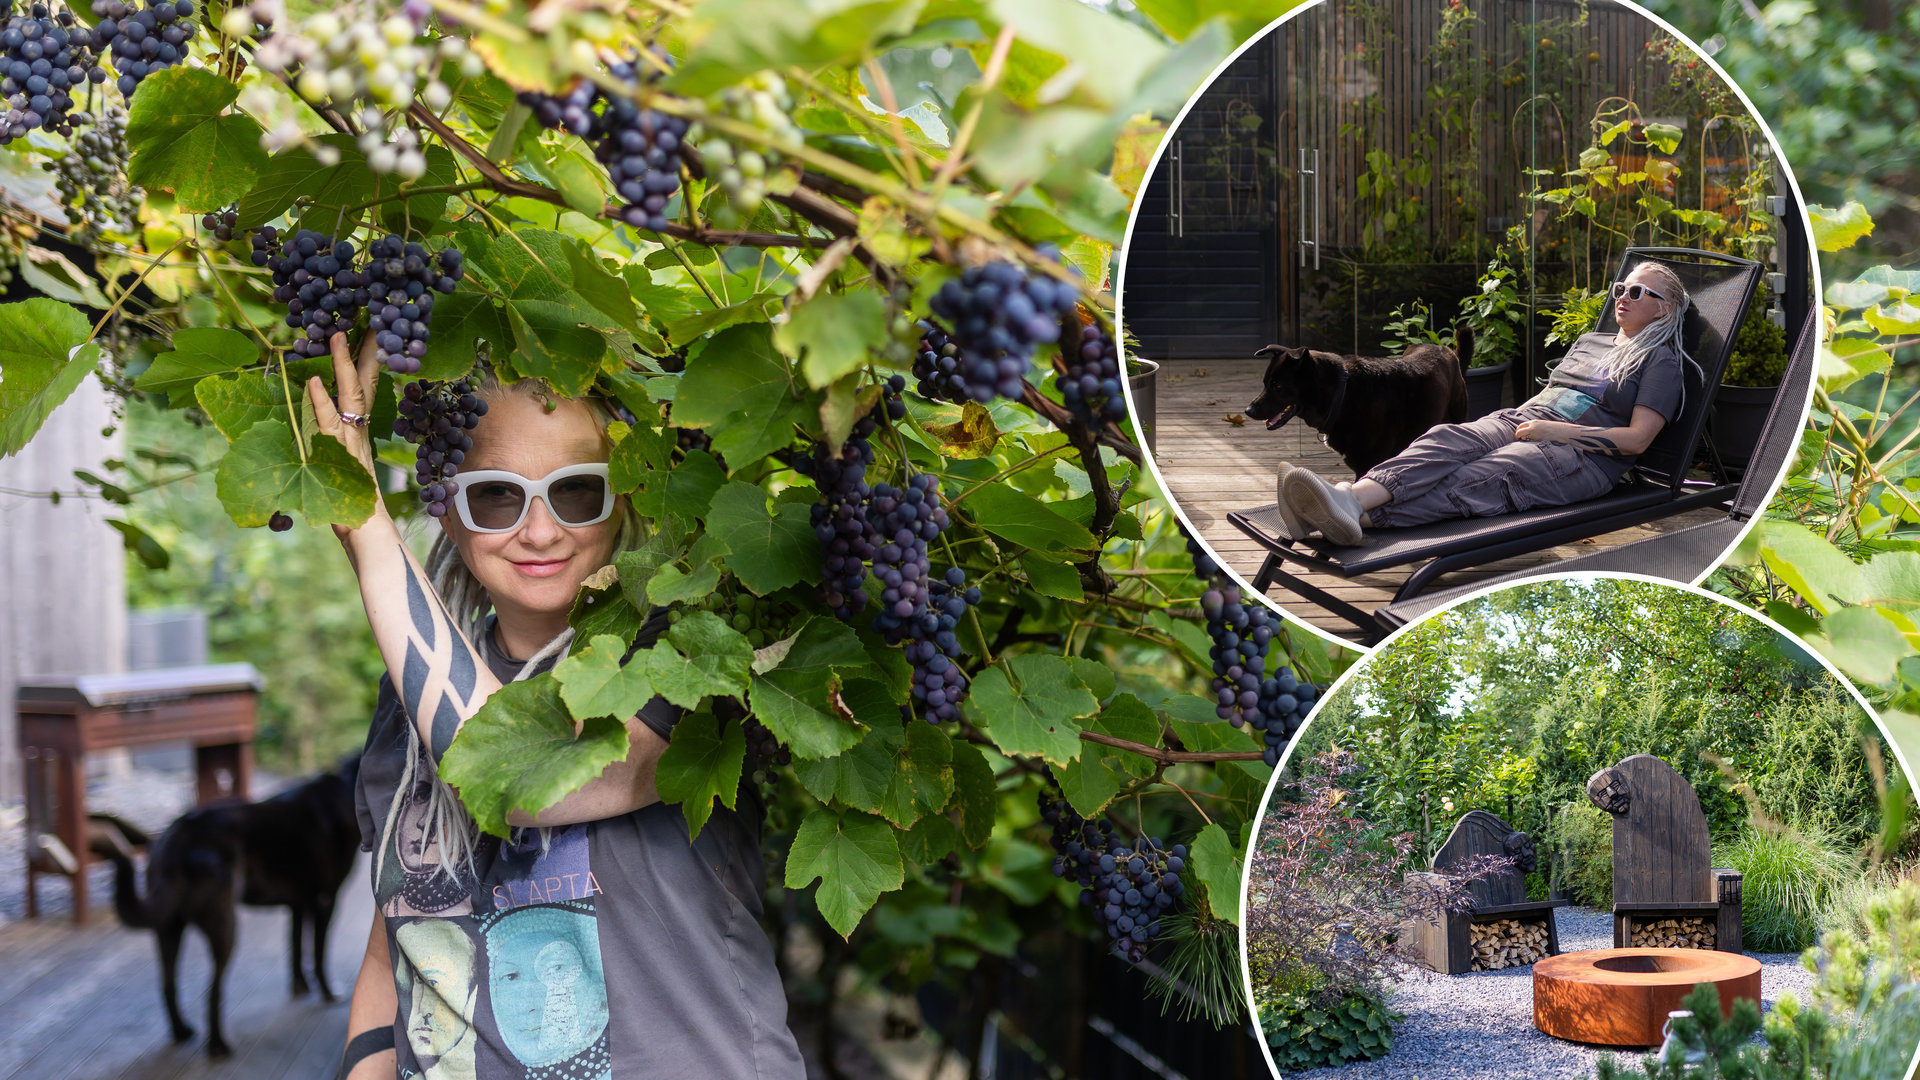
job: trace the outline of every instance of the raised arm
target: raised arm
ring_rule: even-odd
[[[1635,405],[1628,426],[1603,428],[1583,426],[1567,422],[1540,420],[1525,421],[1517,426],[1515,435],[1521,441],[1568,443],[1590,453],[1613,457],[1631,457],[1643,453],[1668,422],[1658,411],[1643,405]]]
[[[374,514],[359,528],[334,527],[353,565],[374,637],[403,705],[436,766],[460,728],[502,684],[458,628],[382,504],[376,503]],[[508,821],[516,825],[558,825],[613,817],[659,800],[653,784],[654,766],[666,742],[636,718],[629,718],[630,754],[577,792],[537,816],[510,813]],[[331,343],[340,401],[336,408],[317,375],[307,386],[320,432],[338,440],[373,472],[371,441],[365,429],[345,423],[341,413],[369,414],[378,363],[370,337],[356,361],[349,356],[344,334],[335,334]]]

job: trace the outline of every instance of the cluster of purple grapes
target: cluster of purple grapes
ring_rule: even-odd
[[[98,0],[91,10],[101,18],[93,30],[93,43],[102,54],[110,53],[119,76],[117,85],[123,95],[131,97],[144,78],[183,61],[189,54],[188,43],[198,32],[198,26],[191,17],[195,10],[194,0],[163,0],[141,10],[122,0]]]
[[[22,137],[37,127],[70,136],[76,123],[86,123],[86,113],[68,115],[74,104],[70,91],[78,90],[84,82],[104,82],[107,72],[97,66],[95,48],[105,49],[99,33],[75,22],[73,14],[63,11],[51,16],[45,3],[33,3],[25,15],[14,13],[10,0],[0,10],[6,13],[4,24],[0,24],[0,93],[4,93],[8,108],[0,118],[0,146]]]
[[[427,350],[433,306],[432,290],[451,295],[464,275],[462,253],[456,248],[442,249],[433,260],[422,245],[391,235],[371,243],[365,275],[370,298],[379,302],[370,308],[369,332],[375,336],[378,359],[399,375],[418,373]]]
[[[1056,854],[1052,867],[1055,877],[1072,879],[1082,887],[1081,900],[1110,939],[1115,954],[1135,964],[1143,960],[1162,916],[1171,911],[1186,890],[1180,878],[1188,851],[1182,844],[1167,849],[1157,837],[1141,836],[1130,847],[1115,839],[1109,821],[1084,819],[1048,787],[1042,787],[1038,799],[1041,816],[1053,829],[1050,839]]]
[[[487,412],[487,403],[472,392],[471,385],[464,380],[452,383],[418,380],[405,386],[393,428],[394,435],[416,444],[416,476],[429,516],[443,517],[458,489],[457,472],[472,444],[469,432]]]
[[[202,227],[211,232],[217,241],[224,243],[232,241],[237,221],[237,212],[229,210],[221,212],[204,214],[200,221]]]
[[[760,778],[771,768],[790,765],[792,760],[790,749],[756,717],[748,716],[741,722],[746,748],[746,773]]]
[[[1284,746],[1310,714],[1319,694],[1319,686],[1297,679],[1290,666],[1283,665],[1269,675],[1266,670],[1267,653],[1279,629],[1278,619],[1263,605],[1242,603],[1240,591],[1195,539],[1186,542],[1198,576],[1210,586],[1201,596],[1202,611],[1208,619],[1207,630],[1214,643],[1210,650],[1217,715],[1237,727],[1250,724],[1264,739],[1263,760],[1270,766],[1276,766]]]
[[[1121,392],[1118,350],[1112,335],[1094,321],[1079,325],[1077,345],[1071,342],[1072,327],[1079,322],[1077,318],[1062,322],[1065,332],[1061,351],[1064,373],[1057,383],[1063,401],[1088,428],[1099,429],[1109,422],[1119,422],[1127,416],[1125,400]]]
[[[876,548],[866,509],[874,491],[864,478],[874,456],[869,439],[878,426],[877,409],[857,420],[845,445],[838,448],[819,443],[810,455],[795,458],[794,469],[813,479],[823,499],[812,508],[811,523],[823,547],[824,599],[837,618],[847,621],[866,608],[870,598],[864,587],[868,563],[874,558]],[[905,385],[904,377],[895,375],[882,384],[881,407],[890,421],[905,417],[905,403],[899,396]]]
[[[995,261],[966,269],[960,277],[945,282],[930,302],[933,313],[943,319],[953,342],[959,346],[957,376],[970,398],[984,405],[997,396],[1018,400],[1035,349],[1059,338],[1061,319],[1075,308],[1079,291],[1071,284],[1044,274],[1032,275],[1013,262]]]
[[[283,242],[273,226],[264,226],[252,238],[252,263],[269,269],[274,287],[273,300],[286,306],[285,323],[302,333],[285,356],[287,361],[328,355],[330,335],[350,329],[360,309],[368,304],[372,296],[367,276],[350,268],[356,251],[351,242],[309,230],[299,229]]]
[[[965,572],[957,566],[949,569],[943,579],[932,579],[928,546],[950,523],[940,500],[937,477],[925,473],[912,476],[903,490],[875,484],[866,512],[870,542],[876,544],[872,571],[883,588],[872,626],[891,644],[905,643],[904,652],[913,667],[912,695],[922,718],[933,724],[956,719],[970,684],[956,661],[960,654],[955,627],[970,605],[980,602],[979,589],[967,587]]]
[[[969,397],[965,381],[960,374],[961,350],[944,330],[926,319],[916,323],[922,331],[912,369],[918,381],[916,389],[923,397],[957,403],[964,402]]]
[[[551,129],[564,129],[595,144],[595,157],[607,166],[613,186],[625,203],[620,217],[628,226],[660,232],[666,227],[665,208],[680,184],[681,150],[690,124],[687,120],[642,107],[626,97],[604,95],[593,81],[582,80],[558,97],[533,91],[522,92],[517,99],[530,107],[536,121]],[[611,63],[608,70],[613,77],[632,86],[642,82],[641,66],[636,62]],[[656,50],[663,62],[667,55]]]

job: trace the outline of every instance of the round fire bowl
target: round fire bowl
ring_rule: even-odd
[[[1662,1043],[1661,1029],[1669,1012],[1682,1007],[1681,1002],[1698,984],[1711,983],[1718,987],[1723,1016],[1730,1013],[1734,1000],[1744,998],[1760,1004],[1760,962],[1742,954],[1690,949],[1618,948],[1555,955],[1538,961],[1533,967],[1533,1006],[1535,1027],[1548,1034],[1576,1042],[1613,1046],[1653,1046]]]

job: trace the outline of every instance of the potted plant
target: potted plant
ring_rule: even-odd
[[[1751,458],[1787,364],[1787,348],[1784,330],[1766,316],[1766,305],[1757,295],[1740,327],[1720,386],[1716,390],[1711,414],[1714,445],[1722,461],[1731,466],[1744,466]]]
[[[1512,362],[1522,354],[1522,333],[1527,324],[1527,308],[1519,288],[1520,274],[1503,251],[1488,263],[1486,272],[1477,281],[1479,291],[1461,304],[1460,319],[1471,335],[1471,354],[1467,378],[1468,420],[1499,410],[1504,380]]]

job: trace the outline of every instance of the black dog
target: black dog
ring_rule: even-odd
[[[181,1015],[177,997],[177,958],[187,926],[197,926],[208,940],[214,967],[208,1007],[208,1054],[217,1057],[231,1053],[221,1028],[223,978],[235,943],[238,904],[287,907],[292,911],[290,946],[293,995],[303,996],[309,989],[302,962],[302,923],[311,920],[315,980],[325,1001],[335,1001],[324,970],[327,933],[339,888],[350,872],[361,840],[353,803],[353,784],[358,765],[357,756],[331,772],[270,799],[251,803],[234,802],[197,808],[177,819],[149,849],[145,897],[141,897],[129,851],[110,845],[104,853],[116,864],[114,906],[124,925],[156,930],[161,960],[163,999],[176,1043],[195,1035]]]
[[[1435,425],[1466,420],[1466,388],[1463,372],[1472,346],[1463,332],[1460,355],[1440,345],[1417,343],[1399,357],[1366,357],[1271,345],[1259,350],[1255,356],[1272,356],[1263,378],[1263,391],[1244,411],[1249,418],[1265,421],[1268,430],[1277,430],[1296,415],[1322,434],[1324,443],[1340,455],[1357,477],[1396,454]]]

